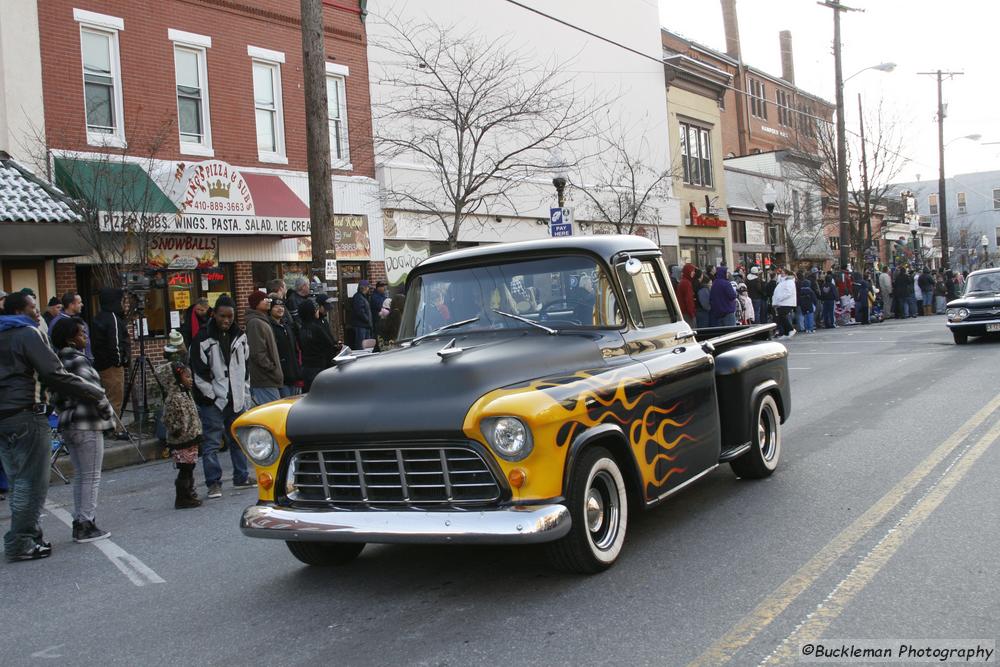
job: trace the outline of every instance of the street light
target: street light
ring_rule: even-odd
[[[563,209],[565,200],[564,195],[565,190],[568,180],[566,173],[566,164],[560,149],[556,149],[551,152],[549,162],[549,166],[554,175],[552,182],[557,194],[558,207]]]
[[[775,253],[776,239],[774,234],[773,219],[773,214],[777,198],[777,194],[775,189],[769,181],[766,183],[762,193],[762,199],[768,214],[768,230],[767,228],[768,240],[770,243],[772,269],[776,259]]]
[[[865,67],[844,79],[844,83],[845,83],[856,76],[868,70],[874,70],[884,72],[891,72],[897,67],[896,63],[890,62],[884,62],[876,65]]]
[[[983,248],[983,261],[982,266],[985,267],[988,261],[988,255],[989,241],[988,237],[984,234],[981,238],[980,242]]]

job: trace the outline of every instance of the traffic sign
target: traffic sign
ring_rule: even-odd
[[[553,237],[572,236],[572,209],[564,207],[554,207],[550,209],[550,235]]]

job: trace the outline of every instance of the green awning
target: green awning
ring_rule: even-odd
[[[54,167],[56,185],[73,198],[85,201],[97,210],[112,212],[139,212],[147,214],[174,214],[178,212],[177,207],[162,191],[139,164],[124,161],[110,154],[106,160],[91,160],[56,157]]]

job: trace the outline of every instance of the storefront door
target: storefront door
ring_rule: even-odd
[[[9,293],[16,292],[28,287],[35,293],[40,312],[44,310],[49,298],[46,287],[45,274],[45,261],[5,261],[2,264],[3,290]]]

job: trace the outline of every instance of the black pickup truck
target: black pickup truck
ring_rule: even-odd
[[[341,353],[335,366],[318,375],[308,395],[264,405],[244,414],[234,425],[234,434],[257,468],[261,499],[242,514],[241,528],[248,536],[283,539],[297,558],[310,565],[343,564],[357,556],[367,542],[546,544],[553,563],[565,570],[594,573],[613,565],[625,542],[630,512],[652,507],[727,462],[740,478],[763,478],[775,471],[781,451],[781,426],[791,411],[785,346],[771,340],[773,325],[693,331],[682,319],[657,246],[635,236],[594,236],[494,245],[445,253],[424,261],[410,273],[398,349],[365,356]]]

